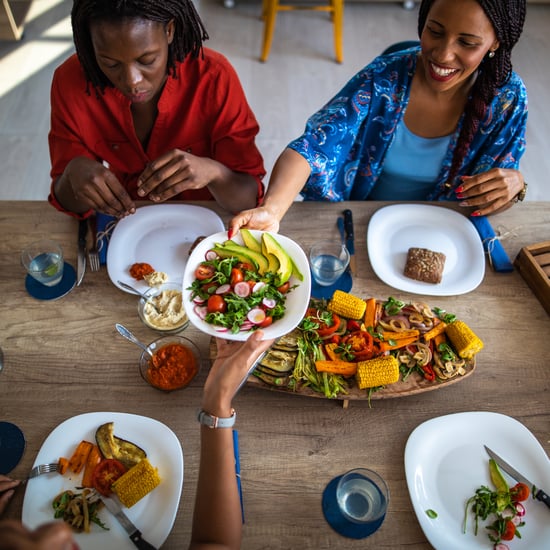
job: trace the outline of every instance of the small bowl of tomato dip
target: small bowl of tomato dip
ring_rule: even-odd
[[[140,357],[139,364],[140,373],[144,380],[157,389],[169,392],[186,387],[200,371],[201,363],[201,353],[197,346],[189,339],[181,336],[171,335],[154,340],[147,346],[154,357],[143,351]]]

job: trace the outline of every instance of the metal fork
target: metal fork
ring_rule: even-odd
[[[57,472],[59,467],[59,463],[51,463],[47,464],[41,464],[36,466],[32,468],[28,475],[27,479],[23,480],[24,483],[28,480],[41,475],[44,474]]]
[[[96,216],[94,213],[89,219],[89,228],[92,235],[92,245],[88,252],[88,259],[91,271],[96,272],[100,270],[100,263],[98,250],[97,243],[97,223]]]

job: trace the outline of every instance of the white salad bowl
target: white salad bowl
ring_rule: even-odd
[[[272,234],[275,239],[281,246],[303,276],[302,281],[293,274],[289,281],[294,288],[286,294],[285,315],[267,327],[262,329],[265,339],[274,339],[291,332],[302,320],[309,304],[311,288],[311,280],[309,264],[305,253],[297,243],[288,237],[278,234]],[[195,271],[201,262],[205,261],[207,252],[211,250],[217,243],[224,243],[227,239],[226,231],[216,233],[205,238],[194,248],[187,262],[183,278],[183,304],[190,322],[201,331],[210,335],[228,340],[243,341],[248,339],[253,329],[233,333],[229,330],[224,330],[203,320],[197,312],[196,304],[193,300],[190,288],[195,280]],[[260,242],[263,231],[253,230],[249,232]],[[244,245],[240,233],[232,238],[237,244]]]

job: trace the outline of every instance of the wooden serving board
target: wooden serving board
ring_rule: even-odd
[[[435,381],[431,382],[425,379],[415,372],[411,373],[405,382],[401,380],[369,394],[368,390],[361,390],[355,386],[351,387],[347,394],[341,394],[334,399],[345,402],[343,403],[345,409],[351,400],[372,400],[402,397],[440,389],[459,382],[472,375],[476,367],[475,358],[464,365],[465,374],[445,381]],[[313,391],[310,387],[304,386],[297,390],[293,390],[286,387],[280,387],[269,385],[253,375],[250,375],[246,384],[265,390],[277,392],[288,393],[308,397],[327,399],[323,394]],[[210,359],[213,361],[216,357],[216,346],[215,339],[212,338],[210,344]]]

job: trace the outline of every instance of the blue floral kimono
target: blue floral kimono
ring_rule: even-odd
[[[310,164],[311,174],[302,192],[304,199],[334,201],[367,199],[382,170],[385,154],[392,141],[395,130],[407,107],[411,85],[420,48],[416,47],[405,51],[379,57],[355,75],[334,98],[308,120],[304,134],[287,146],[302,155]],[[458,175],[473,175],[497,167],[518,169],[520,159],[524,152],[527,115],[527,93],[521,78],[513,72],[511,78],[499,91],[489,107],[475,135]],[[462,123],[462,118],[451,140],[437,180],[425,200],[455,199],[453,189],[458,185],[459,177],[452,183],[452,187],[445,186],[448,180],[453,155]]]

